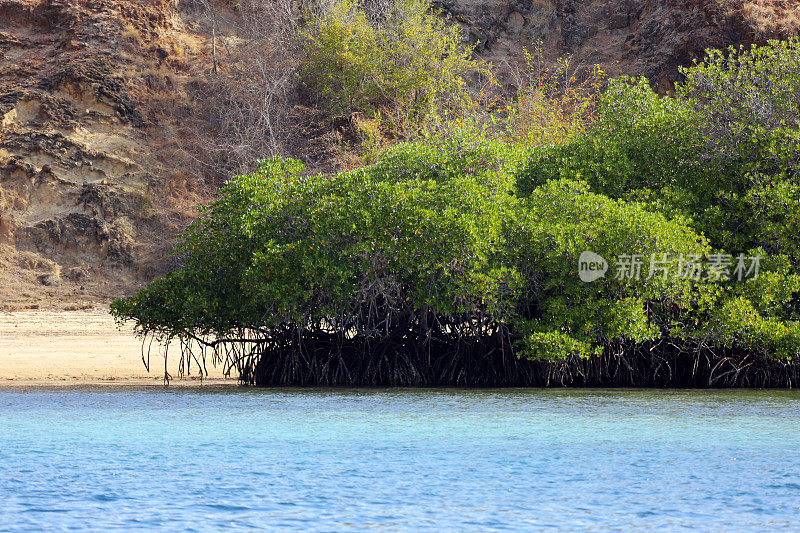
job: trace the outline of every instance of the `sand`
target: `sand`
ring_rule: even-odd
[[[91,310],[75,311],[34,310],[0,313],[0,386],[31,385],[84,385],[88,384],[141,385],[163,385],[164,359],[156,345],[151,349],[151,367],[149,373],[142,361],[142,342],[134,335],[131,327],[117,327],[106,308],[96,308]],[[237,380],[223,377],[220,369],[208,368],[209,376],[201,383],[194,366],[191,376],[179,378],[177,353],[173,350],[168,359],[168,370],[175,378],[169,384],[179,386],[235,384]]]

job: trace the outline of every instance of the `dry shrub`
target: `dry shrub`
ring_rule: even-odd
[[[520,146],[556,145],[565,143],[585,130],[593,121],[598,96],[605,80],[604,73],[597,65],[576,64],[570,56],[564,56],[554,62],[546,60],[539,42],[530,50],[525,49],[522,57],[517,62],[504,64],[501,69],[494,66],[487,76],[474,76],[469,82],[467,95],[455,105],[446,106],[420,120],[403,112],[395,106],[381,105],[373,117],[356,112],[351,118],[359,135],[362,164],[372,162],[386,149],[395,143],[440,135],[461,135],[468,134],[499,139]],[[503,75],[507,81],[501,85],[497,80]]]
[[[233,175],[251,171],[254,163],[259,158],[286,155],[286,145],[295,125],[290,118],[297,87],[296,76],[299,57],[298,25],[302,19],[302,4],[291,0],[244,0],[214,4],[207,0],[192,0],[192,7],[199,13],[211,39],[207,51],[208,60],[207,69],[190,89],[192,98],[202,102],[202,116],[196,116],[185,122],[181,132],[181,140],[184,150],[207,175],[221,180]]]
[[[122,29],[122,32],[120,36],[123,40],[132,43],[138,44],[141,40],[141,35],[135,27],[129,23],[126,23]]]
[[[800,4],[795,0],[746,0],[742,6],[743,18],[753,31],[757,38],[762,39],[778,37],[787,38],[798,35],[800,31]]]
[[[325,144],[328,160],[316,164],[350,167],[370,162],[391,144],[466,128],[529,145],[561,143],[580,131],[590,122],[601,75],[599,69],[573,65],[569,58],[563,58],[554,65],[545,61],[539,46],[511,68],[513,89],[501,86],[487,64],[466,55],[458,60],[470,65],[448,75],[458,79],[456,97],[444,97],[436,92],[431,105],[419,104],[430,91],[410,86],[411,82],[399,84],[414,98],[363,98],[363,105],[333,112],[321,101],[317,111],[296,105],[309,96],[312,101],[323,100],[320,94],[304,93],[297,80],[308,56],[308,29],[317,22],[331,19],[341,1],[294,2],[290,0],[242,0],[238,2],[191,0],[212,39],[207,48],[208,67],[191,90],[190,98],[202,100],[200,111],[183,107],[181,143],[195,167],[191,170],[218,183],[232,175],[249,172],[258,158],[305,154],[312,148],[305,131],[311,112],[325,112],[324,126],[332,135],[316,135],[315,140]],[[394,44],[390,49],[412,48],[421,35],[397,24],[398,0],[367,0],[359,4],[365,25],[387,34],[397,25],[397,39],[409,40]],[[417,13],[417,24],[447,43],[454,39],[448,24],[419,23],[428,16]],[[388,61],[381,60],[369,73],[387,75]],[[329,74],[331,79],[341,81],[345,74],[340,70]],[[333,61],[322,62],[320,68],[331,69]],[[380,83],[381,94],[385,96],[387,83]],[[341,50],[334,46],[333,56]]]
[[[521,60],[512,66],[511,75],[517,92],[506,101],[504,108],[505,113],[504,130],[509,139],[529,145],[559,144],[582,132],[594,119],[593,115],[596,105],[596,98],[602,85],[603,71],[597,66],[588,67],[574,64],[571,56],[563,56],[554,63],[545,61],[540,44],[531,51],[525,49]]]

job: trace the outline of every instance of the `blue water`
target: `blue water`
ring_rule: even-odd
[[[800,528],[800,393],[776,391],[498,390],[476,391],[432,390],[357,390],[99,389],[0,389],[0,530],[207,530],[265,528],[307,531],[382,530],[658,530],[795,530]]]

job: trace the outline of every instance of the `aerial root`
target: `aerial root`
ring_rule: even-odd
[[[569,386],[574,387],[793,387],[800,376],[800,365],[736,350],[715,350],[703,344],[678,342],[674,340],[637,344],[608,340],[602,355],[587,358],[575,356],[555,361],[534,361],[516,357],[514,336],[504,327],[464,327],[458,323],[448,323],[440,319],[434,327],[423,329],[411,324],[399,324],[377,336],[314,328],[281,327],[258,339],[250,332],[242,332],[241,340],[232,339],[221,342],[195,338],[181,339],[179,369],[182,375],[196,369],[202,377],[207,376],[207,361],[222,366],[225,375],[236,374],[242,384],[260,386],[445,386],[478,387],[516,386],[537,387]],[[142,357],[149,369],[151,337],[143,342]],[[164,378],[167,383],[172,378],[167,371],[165,350]]]

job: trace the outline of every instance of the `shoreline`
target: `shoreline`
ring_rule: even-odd
[[[164,364],[159,346],[152,345],[150,372],[142,363],[142,341],[134,335],[132,326],[117,326],[105,306],[87,310],[27,310],[0,312],[0,388],[74,388],[78,387],[211,388],[249,387],[240,383],[237,376],[224,377],[221,368],[208,367],[209,376],[199,379],[196,363],[192,365],[192,374],[180,377],[178,347],[171,347],[167,367],[172,378],[167,385],[164,381]],[[323,385],[315,382],[295,383],[268,380],[257,384],[263,387],[316,388],[436,388],[582,388],[689,389],[697,388],[732,389],[765,388],[779,390],[792,390],[797,388],[765,383],[743,386],[739,384],[721,384],[714,386],[694,380],[671,383],[638,383],[634,380],[613,381],[590,379],[583,383],[570,379],[561,383],[555,378],[547,384],[540,379],[510,383],[463,383],[459,385],[448,383],[327,383]],[[609,363],[598,360],[574,362],[586,377]],[[795,366],[792,384],[800,381]],[[676,370],[687,366],[676,359]]]
[[[117,326],[105,307],[96,307],[89,310],[23,310],[0,313],[0,387],[31,387],[52,386],[65,387],[89,385],[138,386],[164,386],[163,374],[164,364],[159,351],[154,344],[151,354],[151,368],[149,373],[142,361],[142,341],[135,336],[131,327]],[[179,377],[177,352],[173,350],[168,359],[168,371],[173,377],[168,386],[186,387],[238,385],[237,377],[225,378],[221,368],[208,367],[209,375],[201,380],[193,364],[192,375]]]
[[[95,389],[105,388],[136,389],[228,389],[248,388],[239,384],[237,378],[203,379],[202,381],[198,378],[175,378],[167,385],[160,379],[147,377],[139,379],[130,378],[86,379],[81,378],[45,379],[8,379],[0,378],[0,390],[18,389],[57,390],[90,388]]]

